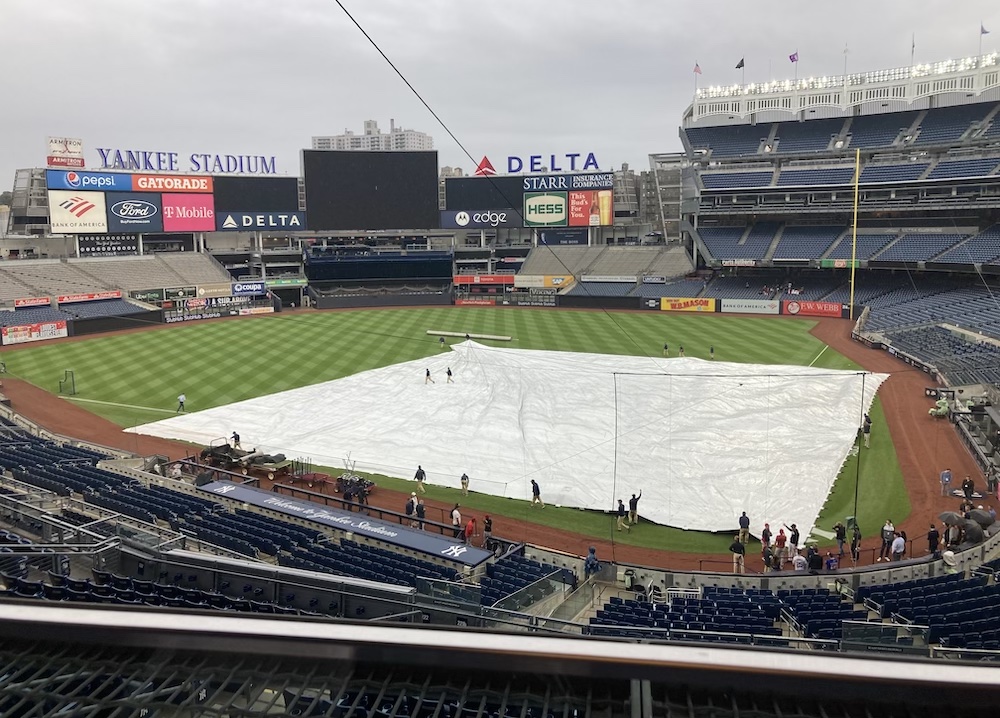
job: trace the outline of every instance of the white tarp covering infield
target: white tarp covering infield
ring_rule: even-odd
[[[426,470],[429,483],[457,487],[462,472],[470,474],[471,490],[520,499],[531,498],[531,478],[540,484],[545,503],[604,510],[641,489],[640,514],[655,522],[687,529],[712,531],[734,529],[741,511],[747,511],[755,534],[765,522],[796,524],[807,536],[856,437],[861,419],[887,375],[792,366],[739,364],[680,358],[671,359],[495,348],[466,340],[435,356],[376,369],[340,379],[142,425],[130,431],[203,444],[238,430],[244,448],[253,447],[340,468],[349,454],[357,469],[411,480],[419,463]],[[446,367],[453,370],[455,383],[446,382]],[[428,367],[436,383],[424,384]]]

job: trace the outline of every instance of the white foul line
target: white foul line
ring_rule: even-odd
[[[63,399],[75,402],[82,402],[113,406],[123,408],[142,410],[146,411],[164,413],[175,413],[168,409],[149,407],[90,399],[64,396]]]
[[[829,347],[829,345],[825,345],[821,351],[817,355],[807,366],[812,367],[816,362],[825,352]]]

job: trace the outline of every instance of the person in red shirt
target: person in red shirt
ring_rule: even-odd
[[[785,554],[787,539],[783,527],[775,537],[774,541],[775,545],[775,558],[777,565],[777,570],[781,570],[784,561],[786,557]]]
[[[464,533],[464,539],[465,543],[471,543],[472,539],[475,534],[475,519],[472,517],[470,517],[466,525]]]

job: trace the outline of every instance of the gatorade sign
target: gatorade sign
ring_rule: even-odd
[[[524,197],[524,210],[523,215],[525,227],[552,227],[566,226],[568,219],[568,209],[567,192],[525,192]]]

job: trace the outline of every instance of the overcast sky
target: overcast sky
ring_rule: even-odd
[[[0,49],[5,86],[0,91],[0,189],[10,188],[15,168],[43,165],[46,135],[83,137],[89,167],[97,162],[96,146],[169,151],[275,155],[279,173],[298,175],[298,152],[314,135],[361,131],[364,119],[375,119],[387,130],[390,121],[432,134],[442,165],[457,165],[468,171],[486,154],[499,166],[505,156],[594,151],[602,170],[628,163],[646,169],[648,153],[680,149],[676,126],[694,91],[693,65],[700,63],[702,86],[740,81],[736,63],[745,56],[747,82],[794,76],[788,54],[799,51],[799,77],[841,73],[846,42],[850,72],[907,65],[914,33],[918,63],[976,54],[981,21],[991,33],[983,38],[983,52],[1000,50],[1000,4],[995,0],[894,0],[691,2],[647,0],[342,0],[349,10],[475,158],[471,162],[338,7],[330,0],[1,0]]]

